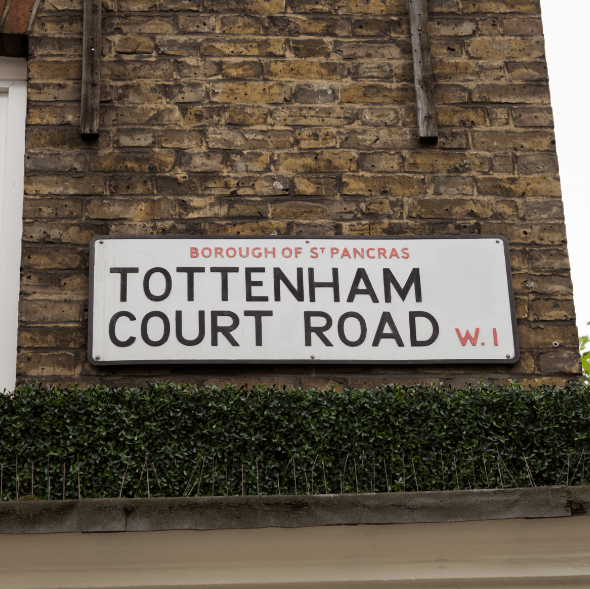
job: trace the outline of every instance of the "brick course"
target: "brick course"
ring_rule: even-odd
[[[429,0],[440,139],[436,147],[418,143],[408,21],[405,0],[103,0],[101,134],[97,141],[82,140],[79,133],[82,0],[45,1],[30,38],[29,91],[18,373],[19,382],[38,377],[46,382],[137,384],[152,378],[207,384],[267,382],[297,386],[371,386],[390,382],[443,381],[457,385],[480,380],[557,384],[580,374],[574,311],[539,4],[539,0]],[[159,366],[92,367],[86,360],[88,241],[98,234],[266,235],[272,232],[297,235],[392,235],[503,234],[510,240],[522,359],[511,366]]]

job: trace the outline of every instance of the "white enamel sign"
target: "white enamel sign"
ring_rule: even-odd
[[[89,354],[92,364],[179,363],[473,363],[513,363],[519,356],[507,241],[500,236],[339,238],[291,237],[104,237],[91,240]]]

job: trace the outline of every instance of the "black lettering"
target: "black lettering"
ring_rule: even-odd
[[[119,318],[124,317],[129,319],[134,322],[136,318],[132,313],[125,311],[121,311],[114,314],[109,323],[109,335],[110,339],[115,346],[120,347],[129,347],[135,342],[136,338],[134,337],[130,337],[124,341],[119,340],[116,335],[116,324]]]
[[[280,268],[273,268],[274,280],[274,293],[275,301],[281,301],[280,286],[281,281],[287,287],[297,301],[302,302],[304,298],[303,268],[297,268],[297,288],[295,288]]]
[[[221,273],[221,280],[222,278],[221,289],[222,301],[228,301],[228,273],[239,273],[239,267],[211,267],[210,270],[212,272],[217,272]]]
[[[305,342],[306,347],[312,345],[311,337],[314,332],[324,344],[326,346],[333,347],[333,345],[324,334],[324,332],[330,329],[333,323],[331,316],[327,313],[323,312],[305,311],[304,316]],[[311,326],[311,319],[315,317],[324,318],[325,322],[323,326]]]
[[[194,277],[195,273],[201,273],[205,272],[205,268],[201,267],[177,267],[176,271],[180,273],[187,273],[187,301],[194,301]]]
[[[244,315],[248,317],[255,317],[255,346],[262,346],[262,317],[269,317],[273,316],[273,311],[245,311]]]
[[[109,273],[118,273],[121,275],[120,282],[120,302],[127,302],[127,291],[128,281],[127,274],[139,273],[139,268],[129,267],[119,267],[117,268],[111,268]]]
[[[358,268],[353,281],[347,300],[348,303],[354,302],[355,297],[358,295],[369,295],[373,303],[378,303],[379,301],[370,281],[366,271],[364,268]],[[361,279],[366,287],[362,289],[359,286]]]
[[[165,269],[160,267],[156,267],[146,271],[143,282],[144,293],[149,300],[156,301],[161,301],[166,299],[170,294],[172,286],[172,281],[170,273]],[[150,280],[153,274],[160,273],[164,276],[165,282],[165,288],[162,295],[154,295],[150,289]]]
[[[141,336],[143,341],[150,346],[154,347],[158,347],[166,343],[169,338],[170,332],[170,323],[167,317],[163,312],[158,311],[154,311],[145,315],[141,324]],[[159,340],[153,340],[149,338],[148,331],[148,322],[155,317],[161,319],[164,327],[163,334]]]
[[[373,347],[378,347],[382,339],[394,339],[399,347],[404,347],[403,341],[392,317],[389,312],[383,312],[372,344]],[[390,331],[385,333],[385,327],[388,327]]]
[[[246,302],[265,302],[269,301],[268,296],[256,295],[252,295],[252,287],[263,286],[263,281],[252,281],[252,273],[264,273],[266,268],[260,267],[253,267],[251,268],[245,268],[246,297]]]
[[[316,302],[315,293],[316,288],[332,288],[334,292],[334,302],[340,302],[338,269],[333,267],[332,272],[333,282],[315,282],[315,277],[314,268],[308,268],[310,302]]]
[[[367,330],[365,319],[358,313],[352,312],[347,312],[341,316],[338,322],[338,334],[342,342],[349,347],[356,347],[361,345],[366,340]],[[346,337],[344,329],[344,323],[348,318],[353,318],[358,320],[361,330],[359,338],[356,340],[350,340]]]
[[[439,334],[439,326],[435,318],[430,313],[420,311],[409,312],[411,346],[416,347],[421,347],[428,346],[435,342]],[[433,331],[431,337],[426,340],[418,340],[416,336],[416,318],[421,317],[427,319],[431,323]]]
[[[229,342],[233,346],[239,346],[238,343],[231,334],[239,325],[239,316],[230,311],[211,311],[211,346],[218,346],[218,334],[222,334]],[[227,326],[222,326],[218,325],[218,317],[230,317],[232,321],[231,325]]]
[[[183,337],[182,330],[182,311],[177,310],[175,316],[175,322],[176,338],[182,345],[189,346],[194,346],[199,344],[203,341],[205,333],[205,312],[202,310],[198,312],[198,317],[199,329],[197,337],[193,340],[189,340]]]
[[[391,286],[392,284],[403,302],[406,298],[412,285],[415,285],[415,292],[416,302],[422,302],[422,298],[420,276],[420,272],[418,268],[413,268],[403,289],[400,285],[392,273],[388,268],[384,268],[383,272],[385,296],[385,303],[391,303]]]

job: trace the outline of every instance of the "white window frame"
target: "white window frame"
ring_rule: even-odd
[[[3,190],[0,194],[2,198],[0,209],[0,350],[0,392],[14,390],[16,379],[18,320],[18,310],[20,282],[21,246],[23,226],[24,162],[25,148],[25,127],[27,96],[27,59],[0,57],[0,93],[8,93],[8,109],[6,137],[0,139],[6,141],[5,175],[0,180]]]

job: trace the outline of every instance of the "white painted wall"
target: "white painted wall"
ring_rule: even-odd
[[[18,318],[18,306],[20,282],[20,271],[24,177],[25,125],[27,92],[26,88],[27,70],[26,59],[0,57],[0,314],[0,390],[13,391],[16,379],[16,357]]]

